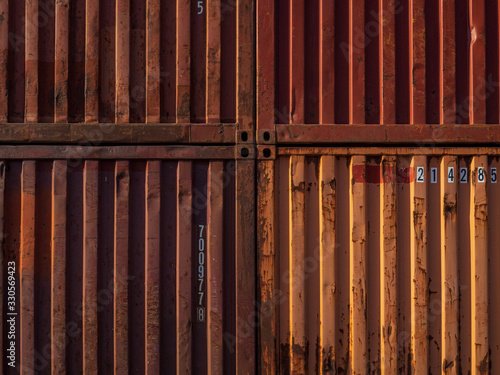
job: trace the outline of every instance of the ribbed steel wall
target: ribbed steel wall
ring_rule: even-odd
[[[385,374],[408,373],[450,373],[495,374],[500,371],[499,287],[500,185],[496,181],[500,161],[498,149],[372,149],[285,148],[280,150],[277,161],[258,161],[258,223],[259,271],[261,296],[260,369],[262,373]],[[454,168],[452,182],[449,168]]]
[[[155,0],[30,0],[13,1],[2,0],[0,6],[0,122],[21,122],[59,123],[76,122],[159,123],[241,123],[244,128],[250,123],[253,112],[253,69],[254,8],[251,0],[195,1]]]
[[[143,160],[7,160],[0,162],[0,227],[3,242],[1,287],[2,291],[2,354],[0,358],[2,373],[98,373],[245,373],[254,372],[254,333],[246,319],[253,310],[252,254],[249,261],[236,250],[238,246],[253,246],[235,215],[247,220],[247,212],[236,199],[240,177],[237,161]],[[7,363],[9,306],[8,302],[8,262],[16,262],[16,337],[17,369],[12,369]],[[204,319],[198,319],[198,307],[205,309]],[[252,228],[251,224],[244,222],[245,228]]]
[[[428,0],[378,0],[374,1],[360,0],[340,1],[318,0],[259,0],[257,11],[258,28],[257,49],[259,127],[266,128],[272,123],[283,124],[470,124],[499,124],[499,8],[496,0],[457,1],[453,0],[434,1]]]

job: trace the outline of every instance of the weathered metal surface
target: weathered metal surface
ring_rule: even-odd
[[[297,143],[318,145],[325,144],[337,144],[341,146],[348,144],[377,144],[381,145],[396,144],[404,144],[424,146],[430,146],[436,144],[452,144],[456,145],[477,144],[487,144],[496,145],[500,140],[500,129],[496,124],[486,125],[429,124],[350,124],[324,124],[320,125],[298,124],[291,126],[279,123],[276,127],[276,134],[277,142],[283,144],[290,144]]]
[[[0,123],[11,123],[204,123],[239,124],[242,130],[252,130],[254,122],[254,85],[255,5],[253,0],[194,1],[126,0],[78,0],[72,1],[40,0],[2,1],[0,7]]]
[[[493,374],[500,370],[498,315],[498,242],[499,224],[498,197],[500,186],[498,180],[499,148],[435,148],[426,150],[418,148],[279,148],[277,160],[257,160],[258,281],[260,290],[259,367],[260,373],[327,374],[466,373]]]
[[[108,148],[108,157],[100,158],[98,154],[72,155],[63,146],[48,159],[42,150],[51,146],[20,146],[3,150],[0,166],[0,231],[2,235],[1,320],[2,373],[142,373],[255,374],[255,297],[254,190],[248,188],[254,181],[254,161],[234,159],[234,149],[215,148],[216,154],[203,147],[184,148],[184,154],[169,149],[156,154],[150,146],[149,158],[134,148]],[[15,262],[15,307],[10,311],[8,301],[8,262]],[[15,368],[10,367],[5,356],[10,340],[15,341],[16,355]],[[6,320],[16,313],[15,339],[6,337],[10,327]]]
[[[481,138],[496,139],[496,128],[499,121],[499,30],[498,1],[433,1],[356,0],[341,2],[322,0],[305,1],[257,0],[257,131],[277,129],[277,143],[383,142],[384,128],[402,123],[415,136],[419,131],[430,132],[421,125],[440,124],[463,125],[466,141],[475,142],[474,127],[465,125],[492,124],[477,131]],[[388,142],[424,142],[435,137],[442,142],[455,141],[454,133],[446,131],[436,136],[418,136],[413,139],[402,132],[396,132],[387,137]],[[348,125],[362,125],[380,124],[372,130],[367,126],[361,131]],[[331,125],[339,124],[338,132],[332,132]],[[376,139],[372,139],[366,134],[376,134]],[[302,124],[313,125],[308,128]]]
[[[251,132],[239,130],[237,124],[222,123],[216,124],[166,124],[162,123],[150,124],[137,123],[133,124],[119,124],[101,123],[97,124],[79,123],[59,123],[55,124],[37,123],[30,124],[20,123],[5,123],[0,125],[0,142],[7,144],[17,143],[22,144],[74,144],[96,146],[107,144],[198,144],[251,143]],[[243,142],[241,136],[237,139],[237,132],[247,134],[247,141]]]

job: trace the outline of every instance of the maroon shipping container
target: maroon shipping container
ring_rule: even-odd
[[[64,123],[167,123],[179,132],[162,134],[158,141],[182,143],[235,143],[235,125],[247,132],[253,128],[254,105],[254,6],[252,0],[195,1],[159,0],[44,0],[16,1],[0,0],[0,123],[14,123],[25,130],[24,138],[32,129],[19,123]],[[191,141],[188,135],[180,132],[190,128],[190,124],[212,124],[202,137]],[[33,136],[50,141],[51,127],[45,126]],[[60,139],[70,143],[71,137],[62,138],[62,129],[58,134]]]
[[[361,0],[339,1],[317,0],[257,0],[257,118],[258,138],[262,141],[264,131],[276,132],[276,143],[327,144],[370,143],[389,144],[422,142],[485,143],[498,143],[498,126],[500,113],[499,78],[499,1],[482,0],[466,1],[447,0],[439,1]]]
[[[250,374],[255,372],[254,301],[255,297],[254,226],[254,191],[248,188],[254,180],[254,161],[235,158],[234,147],[130,146],[85,148],[77,146],[5,146],[0,148],[0,232],[3,242],[1,288],[2,373],[175,373]],[[15,369],[9,367],[8,349],[13,340],[15,349]]]

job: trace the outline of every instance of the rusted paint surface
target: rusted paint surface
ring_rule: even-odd
[[[214,123],[233,124],[238,121],[244,130],[252,130],[255,119],[254,106],[255,4],[253,0],[196,1],[124,0],[87,1],[24,0],[16,2],[1,1],[0,7],[0,123],[7,123],[189,123]]]
[[[208,173],[209,173],[207,184],[207,217],[209,218],[207,222],[207,245],[211,250],[210,256],[207,260],[207,298],[210,308],[207,313],[207,325],[208,335],[207,349],[208,373],[215,374],[223,373],[224,367],[223,357],[224,349],[223,318],[224,320],[223,307],[223,281],[219,276],[223,274],[224,264],[224,256],[223,252],[224,246],[223,228],[224,188],[219,181],[223,181],[224,167],[223,162],[218,161],[211,163]]]
[[[116,113],[116,122],[121,123],[130,121],[130,102],[129,87],[130,65],[130,57],[129,57],[131,33],[130,26],[130,0],[116,0],[116,16],[115,20],[116,24],[116,95],[115,103]]]
[[[113,342],[115,362],[114,367],[115,372],[127,372],[129,365],[129,341],[128,343],[129,324],[128,307],[129,301],[127,280],[129,272],[129,223],[130,175],[129,171],[130,167],[130,161],[118,161],[114,172],[116,204],[114,208],[115,214],[114,226],[115,242],[113,253],[114,263],[113,284],[113,294],[115,297],[113,312],[113,329],[115,333]]]
[[[253,187],[249,188],[250,181],[255,181],[255,162],[251,160],[244,160],[238,159],[235,164],[236,171],[235,188],[236,199],[234,203],[234,229],[238,234],[235,240],[235,284],[236,288],[235,299],[236,312],[235,317],[236,322],[234,335],[236,339],[234,349],[236,354],[234,366],[236,373],[251,374],[255,372],[256,359],[256,329],[255,325],[256,315],[255,309],[256,291],[256,279],[255,270],[256,266],[254,229],[255,225],[255,191]]]
[[[345,124],[324,124],[320,125],[298,124],[292,126],[281,124],[277,124],[276,129],[277,143],[288,144],[341,144],[376,144],[381,145],[406,143],[410,145],[429,146],[436,144],[465,144],[469,143],[486,144],[497,144],[500,139],[499,128],[495,125],[476,124],[472,125],[448,124],[437,125],[427,124],[374,124],[349,125]]]
[[[267,46],[264,48],[257,48],[256,52],[257,56],[257,89],[258,93],[257,100],[257,109],[259,125],[259,129],[266,130],[273,130],[275,121],[275,111],[274,107],[275,99],[275,90],[274,83],[275,65],[274,58],[275,38],[274,19],[276,6],[274,0],[257,1],[257,20],[258,24],[257,31],[257,46]]]
[[[274,216],[275,193],[273,187],[276,176],[274,169],[274,163],[271,161],[260,161],[257,165],[257,172],[259,176],[257,191],[257,207],[259,207],[259,216],[256,224],[258,233],[266,234],[257,238],[259,250],[258,257],[259,264],[258,285],[260,297],[259,303],[260,309],[260,324],[262,328],[259,331],[259,336],[258,369],[261,374],[273,374],[277,372],[279,350],[277,350],[276,343],[278,329],[276,317],[276,307],[275,302],[280,296],[276,294],[277,288],[275,274],[277,271],[277,266],[275,254],[275,240],[276,232]]]
[[[85,12],[85,26],[84,30],[85,34],[85,60],[84,91],[83,98],[85,102],[84,113],[84,121],[91,123],[98,122],[99,118],[99,29],[100,31],[99,22],[99,1],[93,0],[86,1]],[[79,30],[76,32],[83,32],[83,30]]]
[[[305,155],[312,156],[335,155],[339,156],[344,155],[352,156],[353,155],[369,155],[374,156],[399,155],[403,156],[414,155],[441,156],[442,155],[454,155],[458,154],[457,150],[460,150],[460,154],[466,156],[481,155],[496,156],[500,155],[500,149],[489,147],[463,147],[459,148],[445,147],[400,147],[396,148],[378,147],[344,147],[340,146],[335,148],[319,147],[279,147],[277,151],[277,156]],[[396,170],[396,174],[392,179],[396,181],[409,181],[413,179],[413,171],[405,172],[405,168],[401,168],[400,170]],[[386,175],[386,179],[390,180]]]
[[[161,123],[153,124],[109,124],[103,123],[95,124],[79,123],[37,124],[9,123],[0,125],[0,141],[7,144],[16,143],[27,144],[34,143],[57,144],[76,144],[93,146],[98,146],[102,144],[154,144],[158,143],[171,144],[211,144],[236,143],[237,124],[165,124]],[[247,132],[249,138],[251,133]]]
[[[41,159],[34,155],[27,159],[5,160],[0,163],[0,198],[2,230],[5,240],[2,244],[2,287],[6,281],[7,261],[16,262],[17,361],[14,369],[2,361],[2,373],[95,373],[99,372],[170,373],[224,373],[255,374],[255,346],[254,199],[253,190],[248,188],[253,181],[254,161],[226,159],[220,149],[216,158],[205,152],[202,160],[176,159],[171,152],[149,159],[64,159]],[[5,308],[2,313],[2,351],[7,352],[8,341],[3,328],[7,318]],[[201,300],[198,289],[200,277],[203,281]],[[7,306],[7,294],[3,293],[2,305]]]
[[[21,146],[6,146],[0,147],[0,156],[4,159],[65,159],[70,155],[78,163],[86,158],[99,159],[128,159],[132,160],[151,159],[171,159],[171,158],[184,160],[189,159],[197,160],[208,159],[216,159],[221,160],[239,158],[246,159],[238,153],[238,148],[221,146],[216,148],[200,146],[133,146],[99,147],[63,146]]]
[[[396,132],[385,138],[390,142],[424,142],[433,138],[452,142],[456,140],[455,133],[445,132],[434,137],[418,136],[419,131],[428,131],[424,125],[439,124],[491,124],[494,129],[498,123],[499,72],[498,61],[498,4],[494,1],[468,1],[458,2],[451,0],[437,2],[418,0],[407,2],[388,0],[367,1],[355,0],[343,4],[322,0],[309,1],[301,0],[291,2],[258,0],[257,77],[257,129],[269,129],[272,117],[277,127],[277,143],[356,142],[383,142],[385,125],[399,124],[410,131],[411,136],[403,132]],[[360,131],[351,125],[384,125]],[[327,125],[339,124],[339,132],[333,133]],[[303,132],[302,124],[314,125]],[[483,129],[481,137],[492,134]],[[471,131],[470,139],[462,141],[475,141]],[[315,127],[314,135],[307,133]]]
[[[207,3],[207,22],[206,39],[207,39],[206,54],[206,122],[210,123],[215,122],[219,122],[221,117],[221,29],[221,2],[208,0]]]
[[[20,294],[18,298],[20,311],[20,323],[18,326],[20,329],[20,349],[19,354],[21,359],[20,366],[20,372],[33,373],[35,352],[34,344],[35,338],[34,332],[35,288],[35,189],[35,162],[31,161],[23,161],[22,166],[21,189],[21,213],[20,232],[21,239],[19,249],[19,266]]]
[[[231,2],[230,6],[234,7],[236,12],[236,89],[235,93],[236,101],[236,120],[241,126],[241,128],[248,131],[255,128],[255,81],[256,77],[255,72],[255,24],[254,20],[255,16],[255,0],[239,0]]]
[[[276,161],[258,161],[258,191],[257,204],[259,277],[261,305],[261,323],[259,327],[260,369],[261,373],[348,373],[352,374],[435,373],[490,373],[499,366],[497,348],[498,334],[495,319],[498,308],[496,286],[499,282],[494,269],[496,242],[499,230],[496,198],[498,191],[498,149],[435,148],[433,155],[418,149],[372,149],[366,148],[340,149],[280,149]]]

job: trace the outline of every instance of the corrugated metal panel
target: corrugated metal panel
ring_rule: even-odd
[[[327,134],[321,131],[332,124],[477,124],[499,124],[499,2],[489,0],[467,1],[445,0],[441,1],[353,0],[348,1],[308,0],[258,0],[257,63],[258,129],[270,129],[276,124],[278,142],[324,142]],[[352,136],[339,142],[356,142],[359,131],[347,128],[343,130]],[[436,138],[452,140],[452,136],[436,134]],[[331,134],[326,141],[338,141]],[[470,134],[468,139],[474,142],[474,134]],[[392,143],[398,141],[393,137],[388,137]],[[320,125],[319,129],[305,125]]]
[[[49,159],[33,147],[19,147],[17,156],[12,153],[0,162],[0,201],[2,245],[2,353],[1,359],[2,373],[113,373],[253,373],[255,361],[254,329],[251,323],[254,309],[253,192],[248,190],[248,178],[254,174],[253,162],[233,160],[222,152],[216,160],[189,160],[193,148],[176,155],[180,159],[140,159],[140,152],[131,159],[66,159]],[[15,266],[15,306],[8,302],[11,266]],[[15,341],[16,369],[9,367],[6,355],[11,340]],[[14,338],[8,338],[11,327],[7,320],[16,318]],[[111,154],[120,155],[120,148],[108,148]],[[52,152],[62,154],[55,147]]]
[[[500,226],[499,185],[497,174],[500,166],[499,149],[362,149],[291,148],[280,150],[277,161],[258,161],[258,222],[259,286],[261,294],[260,357],[259,363],[262,373],[350,373],[354,374],[437,373],[498,373],[500,369],[500,331],[497,323],[500,307],[498,295],[500,259],[498,255]]]
[[[252,0],[195,1],[157,0],[47,0],[13,1],[1,0],[0,5],[0,91],[2,99],[0,106],[0,122],[22,123],[26,122],[57,123],[79,122],[126,123],[238,123],[245,129],[249,130],[253,118],[254,42],[254,6]]]

